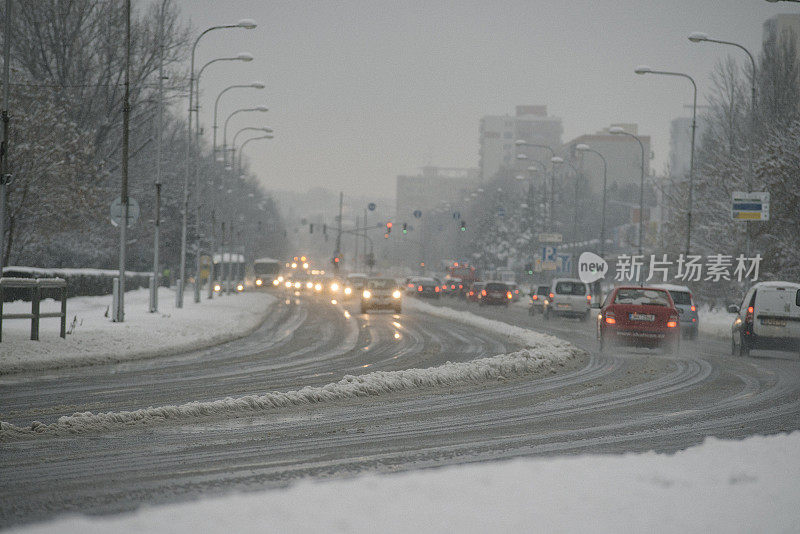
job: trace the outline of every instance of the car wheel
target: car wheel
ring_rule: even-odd
[[[738,355],[742,357],[748,357],[750,354],[750,347],[746,338],[740,334],[739,337],[739,342],[740,340],[739,346]]]

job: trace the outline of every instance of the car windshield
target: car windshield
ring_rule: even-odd
[[[536,293],[536,294],[541,295],[548,295],[549,293],[549,286],[538,286]]]
[[[581,296],[586,294],[586,287],[584,283],[580,282],[565,281],[563,282],[558,282],[556,285],[556,293],[560,295],[577,295]]]
[[[670,295],[673,301],[677,305],[691,305],[691,297],[689,293],[685,291],[669,291]]]
[[[633,289],[619,289],[613,303],[618,304],[649,305],[662,306],[670,306],[669,298],[666,291],[651,289]]]
[[[367,282],[367,289],[376,289],[380,290],[385,289],[389,289],[394,288],[396,284],[393,279],[372,279]]]
[[[507,287],[505,284],[501,283],[487,283],[485,289],[488,291],[507,291]]]

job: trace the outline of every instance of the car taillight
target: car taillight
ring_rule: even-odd
[[[440,287],[438,286],[435,287],[435,292],[438,292],[436,293],[440,292]]]
[[[692,312],[695,312],[696,311],[696,307],[695,305],[691,305],[691,308],[690,308]]]
[[[481,295],[484,296],[488,295],[487,294],[487,292],[485,289],[481,291]]]
[[[508,292],[507,293],[507,297],[508,299],[512,299],[513,297],[512,293],[510,291]]]
[[[616,320],[615,315],[614,313],[609,311],[610,312],[606,312],[605,317],[604,319],[607,324],[616,324]]]
[[[588,295],[586,296],[587,302],[591,302],[591,295]]]
[[[517,288],[514,292],[515,294],[519,294],[519,290]]]
[[[669,320],[667,322],[667,327],[670,328],[674,328],[678,326],[678,317],[676,316],[670,316]]]
[[[746,323],[751,323],[752,325],[753,319],[754,308],[753,306],[749,306],[746,313],[745,320]]]
[[[539,296],[537,295],[533,295],[532,298],[532,300],[536,301],[537,299],[538,301]]]
[[[421,292],[423,291],[423,287],[422,286],[418,286],[417,290],[419,291],[417,292]]]
[[[459,284],[459,288],[460,290],[463,289],[463,285]]]
[[[549,292],[549,296],[550,300],[553,300],[554,298],[554,294],[551,292],[550,294]]]

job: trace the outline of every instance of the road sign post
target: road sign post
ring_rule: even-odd
[[[117,197],[112,203],[110,207],[110,214],[112,225],[116,227],[120,225],[123,218],[123,214],[124,208],[120,197]],[[128,197],[128,209],[127,228],[135,225],[139,217],[140,209],[137,201],[133,197]]]

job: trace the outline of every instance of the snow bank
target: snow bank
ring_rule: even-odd
[[[539,351],[553,351],[557,353],[564,351],[572,352],[576,349],[569,343],[554,336],[548,335],[476,315],[469,312],[456,310],[451,308],[435,306],[422,302],[416,298],[404,299],[403,306],[408,309],[412,309],[438,317],[462,323],[467,325],[505,335],[511,339],[529,348]]]
[[[129,411],[100,413],[84,412],[62,417],[52,424],[33,423],[27,427],[20,427],[0,421],[0,442],[22,439],[44,435],[58,435],[108,431],[136,425],[187,420],[195,418],[256,412],[289,406],[305,405],[359,397],[372,396],[399,391],[502,379],[508,379],[536,373],[551,372],[559,365],[564,365],[577,349],[559,350],[553,348],[546,351],[526,349],[518,352],[479,359],[463,363],[448,363],[434,368],[393,371],[378,371],[359,376],[348,375],[339,381],[320,387],[305,387],[299,390],[246,396],[206,402],[197,402]]]
[[[310,532],[424,532],[680,532],[685,533],[800,532],[800,461],[800,431],[787,435],[752,437],[742,441],[726,441],[710,438],[701,445],[670,455],[652,453],[527,459],[466,465],[388,475],[369,475],[348,479],[320,482],[304,480],[286,489],[240,494],[142,509],[125,515],[105,517],[69,516],[47,523],[8,530],[28,534],[61,533],[70,534],[165,532],[177,534],[213,533]]]
[[[0,441],[9,441],[34,437],[108,431],[138,425],[256,412],[290,406],[303,405],[376,395],[407,390],[513,378],[540,373],[550,373],[581,351],[567,342],[554,337],[533,332],[501,322],[489,320],[468,313],[416,303],[416,307],[422,311],[506,335],[527,347],[520,351],[458,363],[449,362],[438,367],[395,371],[379,371],[357,376],[348,375],[339,381],[320,387],[305,387],[299,390],[246,396],[213,401],[154,407],[132,411],[99,413],[85,412],[62,417],[52,424],[44,424],[35,421],[30,426],[20,427],[0,421]]]
[[[36,370],[114,362],[151,357],[168,353],[178,353],[226,342],[249,334],[259,326],[275,298],[265,293],[245,293],[232,296],[216,297],[210,301],[203,297],[201,303],[194,303],[191,293],[187,293],[182,309],[175,308],[175,292],[162,287],[159,291],[159,313],[149,313],[149,290],[142,289],[125,293],[126,314],[124,323],[113,323],[110,319],[111,296],[68,298],[68,332],[72,326],[72,333],[64,339],[59,338],[59,319],[41,319],[40,324],[40,341],[30,341],[30,320],[8,320],[3,323],[3,339],[0,343],[0,375],[25,370]],[[4,313],[30,313],[31,302],[18,301],[4,304]],[[49,299],[41,302],[41,312],[60,311],[58,302]]]

